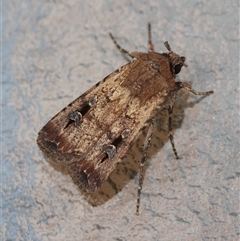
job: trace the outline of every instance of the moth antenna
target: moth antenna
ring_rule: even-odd
[[[148,51],[150,52],[154,51],[154,46],[152,42],[151,31],[151,23],[148,23]]]
[[[172,52],[171,48],[167,40],[165,43],[164,41],[164,46],[169,50],[167,51]]]
[[[109,32],[109,34],[114,43],[117,48],[121,53],[126,54],[132,58],[134,58],[134,57],[131,53],[120,46],[115,39],[111,32]]]

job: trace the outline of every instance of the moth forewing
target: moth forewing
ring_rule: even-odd
[[[66,158],[61,160],[63,162],[72,162],[75,156],[79,159],[79,155],[84,157],[95,145],[99,135],[100,136],[104,133],[104,129],[101,128],[105,123],[101,121],[97,123],[91,117],[96,115],[96,112],[100,108],[100,105],[106,105],[108,101],[106,95],[114,84],[120,81],[119,76],[125,69],[124,65],[121,72],[115,71],[109,75],[71,103],[51,119],[42,129],[39,133],[37,141],[40,147],[48,154],[53,157],[52,161],[55,161],[54,157],[59,156],[59,157],[66,156]],[[75,113],[79,113],[81,117],[79,123],[70,118]],[[95,139],[91,134],[88,138],[88,132],[90,131],[94,134]]]
[[[138,137],[143,129],[150,123],[150,126],[144,148],[143,156],[141,163],[140,175],[136,213],[139,214],[140,195],[143,178],[143,166],[145,162],[147,151],[150,145],[152,133],[153,119],[157,111],[167,105],[169,110],[169,134],[172,146],[176,157],[178,157],[174,144],[171,129],[171,113],[178,89],[184,88],[196,94],[203,95],[209,94],[213,92],[197,92],[188,85],[180,82],[175,82],[175,75],[180,72],[182,66],[186,66],[185,61],[185,57],[181,57],[172,51],[168,43],[164,44],[170,52],[161,54],[153,51],[155,50],[151,41],[150,28],[149,24],[149,39],[148,43],[149,49],[149,53],[129,52],[121,48],[117,43],[111,34],[110,35],[119,50],[133,58],[133,61],[121,67],[109,75],[71,103],[50,120],[39,132],[37,142],[40,148],[54,161],[58,163],[67,163],[69,168],[69,172],[75,184],[87,192],[92,192],[99,188],[108,177],[133,143]]]
[[[156,56],[153,58],[147,54],[141,54],[138,58],[112,73],[84,94],[71,103],[46,124],[39,133],[38,142],[41,148],[45,150],[47,148],[48,152],[52,158],[58,157],[57,161],[62,157],[62,161],[71,164],[70,169],[70,173],[76,183],[80,186],[77,176],[81,175],[81,180],[86,179],[82,186],[88,191],[95,191],[105,181],[129,148],[132,142],[134,142],[149,119],[155,114],[157,107],[162,105],[169,93],[170,87],[158,84],[164,80],[161,74],[152,67],[153,61],[156,61]],[[108,159],[109,153],[102,148],[110,145],[115,146],[115,152]],[[80,120],[74,122],[73,113],[81,116]],[[151,62],[146,61],[150,58]]]

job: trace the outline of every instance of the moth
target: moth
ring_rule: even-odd
[[[154,51],[154,46],[151,39],[151,25],[148,23],[148,52],[130,52],[120,47],[111,33],[109,33],[114,43],[121,53],[125,54],[133,60],[114,71],[75,100],[57,114],[39,131],[37,141],[40,149],[56,163],[66,163],[74,183],[81,189],[88,193],[93,192],[98,189],[109,176],[134,142],[139,136],[144,128],[148,127],[142,158],[140,162],[140,170],[137,197],[136,214],[139,214],[140,197],[143,180],[143,168],[146,161],[148,150],[150,146],[156,112],[164,108],[168,109],[169,138],[176,158],[179,158],[174,143],[172,132],[172,112],[178,91],[183,88],[191,92],[196,95],[208,95],[213,93],[213,91],[201,92],[195,91],[189,84],[175,81],[176,76],[181,70],[183,66],[188,67],[185,62],[186,58],[175,53],[171,49],[170,45],[166,41],[164,44],[168,51],[165,53],[159,53]]]

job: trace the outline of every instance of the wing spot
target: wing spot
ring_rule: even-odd
[[[116,154],[116,146],[114,145],[105,145],[102,147],[102,151],[107,154],[106,155],[105,157],[104,155],[104,157],[101,162],[101,163],[105,161],[107,159],[113,159]]]
[[[127,137],[128,137],[131,132],[131,130],[129,129],[125,129],[122,133],[121,135],[122,139],[123,139]]]
[[[111,144],[104,145],[102,148],[102,152],[106,153],[105,154],[100,163],[103,163],[105,160],[110,159],[110,160],[114,158],[117,152],[117,148],[119,147],[123,140],[125,138],[130,134],[131,130],[127,129],[123,131],[122,134],[115,139],[113,140]]]
[[[68,128],[71,124],[75,123],[75,126],[78,127],[79,127],[82,121],[84,115],[88,114],[87,113],[91,108],[97,101],[97,95],[95,95],[87,102],[85,102],[85,103],[81,109],[79,110],[72,111],[68,116],[68,118],[69,120],[64,129]]]

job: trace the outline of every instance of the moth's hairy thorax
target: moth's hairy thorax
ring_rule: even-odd
[[[148,53],[138,53],[138,58],[132,61],[129,65],[127,69],[123,74],[125,80],[122,85],[124,87],[125,85],[130,92],[131,92],[131,96],[135,96],[139,98],[141,105],[145,105],[147,101],[152,101],[154,97],[161,96],[167,94],[174,88],[175,84],[174,80],[176,75],[172,73],[171,68],[171,62],[165,55],[154,52],[150,52]]]

